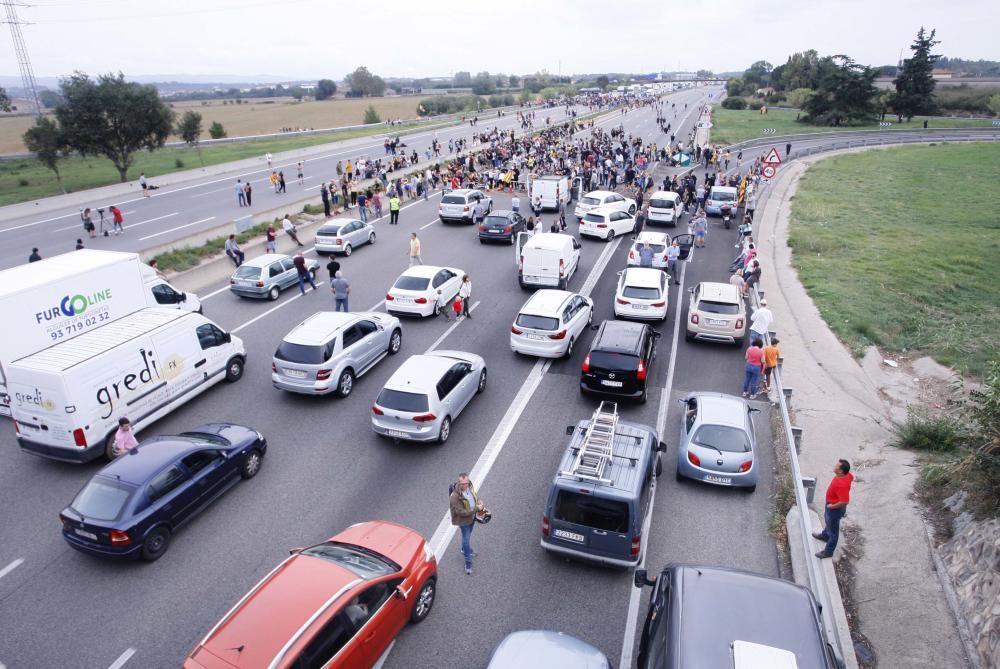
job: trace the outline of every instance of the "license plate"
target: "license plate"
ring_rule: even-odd
[[[536,334],[532,334],[528,333],[530,334],[526,334],[527,339],[538,340],[542,340],[545,338],[541,335]]]
[[[489,232],[492,234],[503,234],[505,233],[501,230],[490,230]]]
[[[648,305],[642,304],[631,304],[632,308],[639,310],[646,310],[648,307]]]
[[[396,296],[395,301],[400,304],[413,304],[413,300],[412,298],[404,297],[397,297]]]
[[[96,534],[79,529],[74,528],[75,534],[93,541],[97,541],[97,536]]]
[[[387,435],[395,437],[406,438],[410,436],[408,433],[402,431],[387,429],[386,432]]]
[[[251,280],[240,280],[238,285],[245,286],[251,286],[255,284],[255,282]]]
[[[563,539],[580,543],[584,543],[584,536],[580,534],[558,529],[554,529],[552,532],[553,536]]]
[[[614,387],[623,387],[623,381],[601,380],[601,384],[605,386]]]
[[[714,319],[707,319],[708,323],[711,325],[720,326],[724,326],[728,324],[728,322],[724,320]]]
[[[304,371],[291,369],[286,369],[285,372],[287,376],[294,378],[301,379],[305,378],[306,374]]]
[[[533,282],[538,282],[540,281],[540,277],[532,275],[525,275],[524,278],[526,281]]]
[[[731,485],[732,481],[730,477],[710,475],[705,476],[705,481],[712,483],[720,484],[725,485]]]

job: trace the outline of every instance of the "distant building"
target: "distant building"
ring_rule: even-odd
[[[931,73],[933,79],[949,79],[953,78],[956,74],[951,70],[938,68],[934,68]]]

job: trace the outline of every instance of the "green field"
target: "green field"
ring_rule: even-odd
[[[766,128],[776,128],[776,135],[815,133],[850,130],[896,130],[922,128],[924,117],[916,117],[909,123],[897,123],[894,116],[887,116],[886,120],[894,124],[888,128],[881,128],[877,123],[837,127],[811,125],[795,121],[800,112],[784,109],[769,109],[766,115],[750,110],[729,110],[716,106],[713,110],[713,126],[711,132],[711,140],[713,144],[724,145],[765,137],[762,131]],[[979,127],[991,127],[991,120],[928,118],[928,128]]]
[[[218,145],[201,148],[201,156],[206,166],[295,149],[318,145],[351,138],[384,133],[387,126],[380,124],[372,127],[328,135],[322,135]],[[55,174],[33,159],[0,161],[0,206],[4,206],[61,194]],[[120,175],[108,159],[101,157],[82,158],[73,156],[58,163],[67,193],[118,183]],[[141,171],[151,178],[187,169],[194,169],[201,166],[197,150],[188,148],[168,148],[152,152],[144,151],[135,154],[135,161],[129,172],[130,179],[137,179]],[[398,132],[414,126],[415,124],[393,126],[392,132]]]
[[[966,373],[982,376],[990,359],[997,359],[1000,352],[1000,218],[994,188],[1000,179],[1000,143],[910,146],[833,157],[814,164],[802,178],[793,201],[790,240],[795,266],[804,285],[833,331],[857,353],[872,343],[892,351],[925,353]]]

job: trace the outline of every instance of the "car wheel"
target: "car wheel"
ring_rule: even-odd
[[[429,577],[420,588],[415,599],[410,619],[411,623],[416,624],[422,622],[429,614],[433,606],[436,596],[436,579],[433,577]]]
[[[145,539],[141,553],[141,556],[144,560],[152,562],[160,558],[168,549],[171,535],[169,530],[164,527],[156,527]]]
[[[657,457],[655,468],[655,476],[657,477],[661,476],[662,472],[662,460],[658,455]]]
[[[401,330],[395,329],[391,335],[388,349],[388,353],[391,355],[398,353],[401,347],[401,341],[402,337]]]
[[[640,404],[645,404],[647,401],[648,396],[647,398],[648,393],[646,388],[644,388],[641,395],[638,400]]]
[[[238,357],[233,357],[227,364],[225,381],[232,383],[240,380],[244,371],[244,361]]]
[[[742,338],[738,338],[734,340],[734,343],[736,347],[740,348],[742,347],[744,343],[744,339]]]
[[[116,430],[113,430],[108,436],[105,441],[104,454],[107,460],[111,461],[115,459],[120,455],[115,448],[115,442]]]
[[[755,484],[746,488],[745,489],[745,490],[747,494],[751,494],[755,492],[757,486]]]
[[[679,468],[678,468],[675,473],[675,477],[677,482],[679,483],[683,482],[684,477],[682,475]]]
[[[376,236],[374,232],[371,232],[368,239],[368,244],[373,245],[376,241]]]
[[[693,342],[695,338],[693,334],[689,332],[685,332],[685,340],[689,342]]]
[[[315,282],[315,280],[317,276],[317,269],[310,269],[309,272],[311,277]]]
[[[345,245],[344,252],[345,257],[351,255],[352,253],[352,248],[351,244],[347,243],[349,244]]]
[[[487,381],[487,371],[485,368],[481,371],[479,382],[477,388],[477,394],[481,394],[486,389]]]
[[[448,439],[450,435],[451,421],[450,416],[445,416],[441,424],[441,425],[438,437],[438,443],[444,444]]]
[[[571,358],[575,339],[572,337],[570,337],[564,356],[567,358]]]
[[[272,287],[268,293],[268,299],[272,301],[276,301],[280,295],[280,288],[276,285]]]
[[[261,466],[263,457],[261,452],[254,447],[247,455],[240,470],[241,476],[244,480],[252,479],[258,473]]]
[[[568,283],[569,282],[565,279],[560,279],[557,286],[559,290],[566,290]]]
[[[610,241],[614,238],[615,234],[614,230],[613,229],[609,229],[605,236],[605,241]]]
[[[338,381],[337,390],[339,397],[345,397],[349,396],[353,389],[354,375],[350,369],[345,369],[342,373]]]

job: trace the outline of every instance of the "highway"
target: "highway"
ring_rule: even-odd
[[[62,541],[57,514],[100,465],[70,466],[21,454],[9,425],[0,437],[6,465],[0,471],[0,503],[5,513],[0,538],[0,660],[6,667],[176,667],[205,632],[292,548],[322,541],[352,523],[383,518],[412,526],[431,540],[440,560],[439,597],[427,622],[405,630],[384,662],[386,667],[439,667],[460,658],[464,665],[482,667],[501,638],[513,630],[539,628],[565,631],[598,646],[618,667],[632,662],[646,603],[627,573],[552,558],[539,548],[540,520],[548,487],[565,444],[564,426],[590,416],[597,402],[578,393],[579,369],[590,339],[580,342],[571,359],[546,362],[514,355],[508,346],[510,322],[528,294],[518,289],[512,247],[479,244],[474,228],[439,224],[433,198],[406,205],[397,228],[377,221],[378,241],[340,262],[353,285],[352,309],[381,309],[385,291],[406,266],[406,238],[416,230],[423,242],[423,262],[468,269],[473,281],[473,318],[457,322],[404,320],[403,350],[359,379],[350,398],[292,396],[271,387],[269,361],[276,344],[296,324],[317,310],[333,309],[324,269],[318,293],[286,292],[277,303],[238,300],[222,285],[202,290],[206,315],[244,339],[250,356],[246,374],[236,385],[221,385],[171,414],[140,436],[177,433],[205,421],[228,420],[260,428],[271,445],[260,475],[232,490],[176,535],[168,553],[156,563],[115,564],[80,555]],[[738,394],[743,375],[741,348],[683,341],[688,287],[702,280],[725,281],[736,235],[712,218],[707,248],[696,250],[683,269],[681,286],[671,286],[669,317],[664,321],[647,405],[622,405],[623,418],[656,426],[667,444],[649,532],[644,538],[647,565],[653,570],[672,560],[735,566],[778,576],[778,556],[768,528],[773,488],[773,451],[761,449],[761,480],[754,494],[674,481],[680,410],[676,400],[694,389]],[[413,445],[376,438],[370,428],[370,402],[406,357],[433,348],[453,348],[482,354],[489,368],[489,386],[456,421],[447,445]],[[492,524],[476,527],[472,543],[479,553],[473,576],[464,575],[459,545],[446,520],[448,485],[460,471],[471,471],[482,482],[478,489],[495,514]],[[582,265],[569,286],[595,299],[595,322],[611,317],[616,273],[626,266],[628,237],[607,242],[584,239]],[[643,109],[605,123],[662,144],[651,110]],[[202,218],[223,205],[239,211],[229,194],[200,198]],[[770,445],[770,406],[764,401],[756,421],[760,443]],[[697,88],[667,98],[694,111],[706,92]],[[695,118],[680,111],[684,139]],[[510,195],[493,193],[496,208],[508,206]],[[170,201],[153,199],[128,205],[158,207]],[[134,235],[111,242],[130,243]]]

